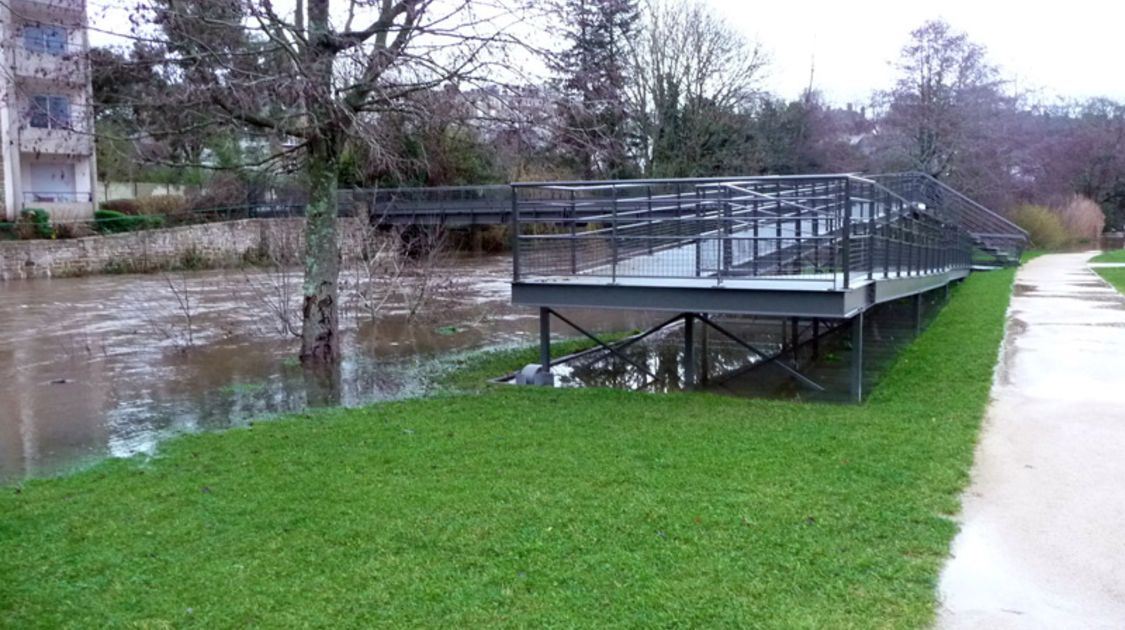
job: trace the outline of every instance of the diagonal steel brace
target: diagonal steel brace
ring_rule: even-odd
[[[718,324],[705,315],[701,315],[700,320],[720,333],[746,349],[758,355],[767,362],[773,362],[799,380],[817,391],[825,392],[825,388],[795,369],[781,361],[778,356],[770,356],[741,339]]]
[[[611,344],[608,344],[571,321],[567,318],[552,309],[548,308],[547,311],[577,331],[595,342],[608,351],[641,371],[655,381],[663,380],[643,366],[626,356]],[[639,337],[630,341],[632,343],[639,340]],[[654,329],[645,335],[658,330]],[[675,321],[675,317],[667,323]]]

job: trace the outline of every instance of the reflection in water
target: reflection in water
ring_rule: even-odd
[[[359,406],[373,401],[423,395],[430,386],[428,379],[451,353],[486,347],[536,343],[537,311],[509,305],[510,258],[495,257],[463,261],[443,272],[460,280],[459,291],[443,297],[427,318],[410,321],[393,304],[375,320],[345,312],[344,359],[336,372],[309,372],[294,362],[298,340],[281,334],[271,300],[260,288],[279,281],[267,272],[218,271],[187,274],[171,284],[162,276],[112,276],[8,282],[0,294],[0,484],[27,476],[51,475],[103,457],[153,452],[160,441],[176,434],[244,426],[252,419],[324,405]],[[755,359],[747,350],[697,324],[697,365],[706,390],[732,394],[842,400],[846,395],[850,352],[847,330],[822,340],[816,360],[807,345],[796,353],[800,368],[830,391],[815,396],[782,370],[768,366],[746,371]],[[672,391],[684,386],[682,328],[676,327],[624,350],[628,357],[659,378],[655,380],[618,358],[595,352],[554,368],[558,385]],[[892,304],[868,314],[866,387],[913,333],[910,305]],[[668,315],[629,311],[566,311],[576,322],[596,332],[614,332],[651,326]],[[777,352],[788,337],[782,321],[725,317],[721,323],[768,355]],[[169,287],[187,288],[195,309],[188,325]],[[299,283],[299,274],[289,274],[283,281]],[[559,325],[559,334],[573,337],[573,331]]]
[[[713,330],[704,335],[703,325],[696,322],[696,361],[699,384],[694,390],[732,395],[832,402],[850,402],[851,331],[846,323],[826,321],[818,324],[819,336],[814,344],[812,322],[802,320],[798,325],[797,351],[793,352],[792,321],[779,319],[724,316],[715,318],[721,325],[760,352],[755,354]],[[677,324],[621,351],[634,363],[643,366],[649,374],[607,352],[584,354],[552,368],[557,387],[582,387],[597,386],[658,392],[683,390],[685,380],[684,367],[683,326]],[[865,321],[864,390],[870,392],[880,375],[906,345],[915,338],[915,315],[911,301],[904,300],[877,306],[867,312]],[[775,363],[762,360],[779,354],[787,365],[796,367],[805,375],[823,387],[825,391],[818,391],[803,384]],[[924,297],[922,317],[925,322],[930,321],[940,307],[939,291]]]
[[[462,260],[442,272],[457,282],[456,291],[441,295],[427,316],[409,321],[402,309],[390,303],[374,322],[359,308],[342,311],[344,359],[336,373],[308,372],[294,362],[298,340],[279,333],[275,296],[299,292],[299,273],[276,274],[260,271],[210,271],[167,277],[126,275],[8,282],[0,292],[0,484],[23,477],[55,474],[103,457],[153,452],[159,441],[176,434],[241,426],[255,418],[326,405],[358,406],[375,401],[425,394],[429,386],[427,376],[435,372],[450,353],[486,347],[532,343],[537,329],[536,311],[510,306],[510,257]],[[575,315],[601,332],[630,329],[648,322],[645,313],[580,312]],[[190,330],[171,288],[188,291],[193,307]],[[277,291],[279,281],[293,283],[286,291]]]

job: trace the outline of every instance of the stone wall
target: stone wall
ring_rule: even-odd
[[[202,268],[232,266],[253,262],[275,261],[286,264],[300,263],[303,245],[302,230],[303,218],[289,219],[250,219],[73,239],[0,241],[0,280],[74,276],[104,273],[145,272],[171,268]],[[341,249],[349,256],[361,252],[364,228],[353,219],[340,219]]]

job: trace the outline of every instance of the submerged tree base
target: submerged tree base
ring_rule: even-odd
[[[937,575],[956,527],[951,518],[965,484],[1002,334],[1013,270],[971,276],[924,334],[903,353],[865,405],[852,407],[734,399],[702,394],[649,395],[616,391],[491,387],[484,393],[409,401],[356,410],[327,410],[223,433],[186,436],[168,444],[157,458],[110,461],[70,478],[29,482],[0,492],[0,571],[0,616],[13,627],[76,628],[114,626],[237,627],[474,627],[509,624],[521,627],[922,627],[933,619]],[[481,359],[495,375],[495,356]]]

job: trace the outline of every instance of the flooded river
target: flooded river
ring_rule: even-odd
[[[499,256],[454,261],[428,281],[430,298],[412,319],[407,312],[416,300],[416,293],[397,292],[381,305],[355,296],[363,289],[355,278],[344,282],[343,339],[345,357],[339,382],[327,386],[294,362],[299,341],[286,330],[286,319],[298,326],[299,273],[261,271],[222,271],[18,281],[0,285],[0,483],[60,473],[102,458],[153,451],[160,440],[180,433],[228,428],[265,415],[296,411],[315,403],[355,405],[422,394],[443,360],[455,353],[489,347],[532,343],[537,337],[537,312],[510,306],[510,257]],[[643,324],[643,313],[597,313],[596,330],[620,330]]]
[[[243,426],[253,419],[324,405],[353,406],[426,394],[433,378],[455,354],[486,348],[537,343],[538,310],[510,305],[510,257],[447,260],[423,281],[416,277],[377,278],[352,268],[341,281],[343,361],[338,378],[327,379],[297,364],[300,276],[296,271],[237,270],[19,281],[0,284],[0,484],[61,473],[103,458],[153,452],[161,440],[178,434]],[[819,347],[805,343],[784,359],[826,387],[824,393],[811,392],[774,363],[753,371],[745,370],[756,359],[746,349],[697,324],[698,365],[706,390],[724,394],[847,401],[850,358],[850,334],[826,334]],[[683,385],[682,326],[674,326],[623,351],[624,358],[594,353],[554,368],[558,387],[599,386],[669,392]],[[879,372],[914,335],[910,307],[888,303],[868,313],[864,387],[873,385]],[[759,357],[782,351],[793,332],[785,320],[723,319],[723,323],[756,346]],[[567,311],[568,316],[597,333],[647,328],[669,315],[634,311]],[[578,334],[556,321],[554,335],[570,338]],[[927,320],[938,309],[933,295],[926,309]]]

